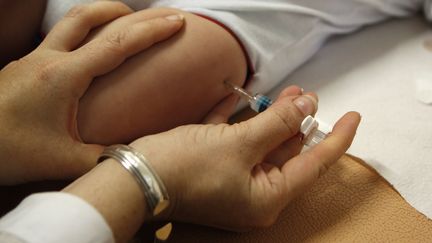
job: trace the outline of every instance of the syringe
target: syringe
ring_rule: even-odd
[[[268,97],[261,94],[257,94],[254,96],[245,90],[228,82],[225,82],[228,87],[233,91],[238,94],[243,98],[247,100],[252,110],[256,111],[256,112],[260,113],[264,111],[269,107],[271,106],[272,102],[272,100]]]
[[[309,147],[313,147],[314,146],[326,138],[327,134],[318,129],[319,124],[315,118],[311,116],[307,116],[302,122],[300,129],[300,133],[304,134],[302,140],[303,144]],[[255,97],[245,90],[226,81],[226,85],[234,92],[238,94],[243,98],[247,100],[251,108],[255,111],[259,113],[265,111],[272,104],[272,100],[268,97],[260,94],[256,94]]]

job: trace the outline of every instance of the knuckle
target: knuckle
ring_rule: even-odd
[[[105,42],[106,42],[106,47],[107,51],[113,52],[118,54],[122,54],[125,51],[126,47],[126,41],[128,37],[129,33],[129,29],[125,29],[121,31],[120,31],[107,35]]]
[[[35,59],[31,57],[33,53],[26,56],[20,58],[9,63],[5,66],[5,70],[7,69],[17,71],[25,70],[29,72],[33,72],[38,69],[39,65],[36,65],[38,64],[33,61],[38,59],[37,58]]]
[[[36,66],[35,71],[35,77],[36,77],[38,81],[43,82],[49,81],[51,82],[55,80],[56,80],[56,76],[59,72],[59,70],[63,65],[60,60],[49,60],[51,61],[46,61]]]
[[[46,65],[41,66],[35,70],[35,77],[36,77],[38,81],[46,81],[51,80],[56,69],[57,68],[55,64],[51,63],[47,63]]]
[[[26,62],[28,61],[20,60],[24,58],[22,58],[19,60],[15,60],[7,64],[4,68],[4,70],[8,69],[12,70],[16,70],[17,69],[22,65],[26,65]]]
[[[33,64],[33,63],[30,56],[32,55],[30,54],[12,62],[11,64],[14,65],[18,65],[16,66],[23,65],[27,65],[25,66],[29,65],[32,66]]]
[[[65,16],[67,18],[74,18],[84,16],[86,14],[88,7],[88,5],[84,4],[77,4],[68,11]]]

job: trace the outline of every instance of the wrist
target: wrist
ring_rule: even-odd
[[[143,194],[146,202],[148,215],[154,217],[161,214],[162,212],[166,210],[169,205],[169,198],[164,184],[145,156],[130,146],[124,145],[113,145],[105,148],[99,159],[111,158],[115,160],[133,177]],[[155,237],[158,239],[166,240],[169,236],[171,231],[172,225],[169,223],[157,231]]]
[[[146,201],[143,194],[135,180],[118,162],[112,159],[107,159],[101,163],[91,171],[74,182],[63,190],[82,198],[98,210],[110,226],[117,241],[124,242],[132,237],[142,224],[145,221],[151,220],[152,216],[148,213]]]
[[[157,214],[147,218],[147,221],[163,220],[173,220],[173,213],[176,206],[177,200],[176,190],[179,186],[177,182],[178,175],[171,173],[176,170],[172,168],[172,164],[168,163],[173,159],[170,155],[166,153],[162,153],[158,150],[152,149],[151,144],[141,144],[141,140],[137,140],[138,142],[132,142],[129,146],[141,154],[146,157],[147,162],[151,167],[156,176],[159,177],[160,182],[164,187],[169,198],[169,203],[161,212]]]
[[[121,164],[125,170],[130,173],[140,188],[146,200],[148,212],[154,216],[158,215],[168,207],[169,203],[169,197],[164,184],[145,156],[130,146],[124,145],[111,145],[113,146],[106,147],[100,156],[99,161],[103,160],[107,158],[112,158]]]

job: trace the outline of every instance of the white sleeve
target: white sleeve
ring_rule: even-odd
[[[0,242],[8,242],[13,238],[16,242],[35,243],[55,243],[59,242],[70,243],[87,243],[100,242],[109,243],[114,242],[114,237],[110,228],[100,213],[94,208],[82,199],[76,196],[70,194],[59,192],[33,194],[26,198],[13,210],[0,219]]]
[[[411,15],[421,10],[422,5],[430,10],[426,11],[430,17],[431,0],[417,0],[261,0],[168,0],[155,1],[154,6],[168,6],[177,8],[207,16],[228,27],[235,33],[245,47],[249,56],[249,61],[255,72],[248,88],[257,92],[267,92],[288,76],[291,72],[310,58],[320,47],[327,38],[332,35],[351,32],[363,26],[375,23],[391,17],[403,17]]]

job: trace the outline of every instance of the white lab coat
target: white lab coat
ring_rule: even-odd
[[[13,210],[0,219],[0,242],[3,243],[15,242],[26,243],[30,242],[35,243],[53,243],[57,242],[72,243],[97,243],[95,242],[111,243],[115,242],[113,234],[110,228],[100,213],[92,206],[82,199],[71,194],[60,192],[51,192],[47,193],[39,193],[31,195],[25,199]]]

